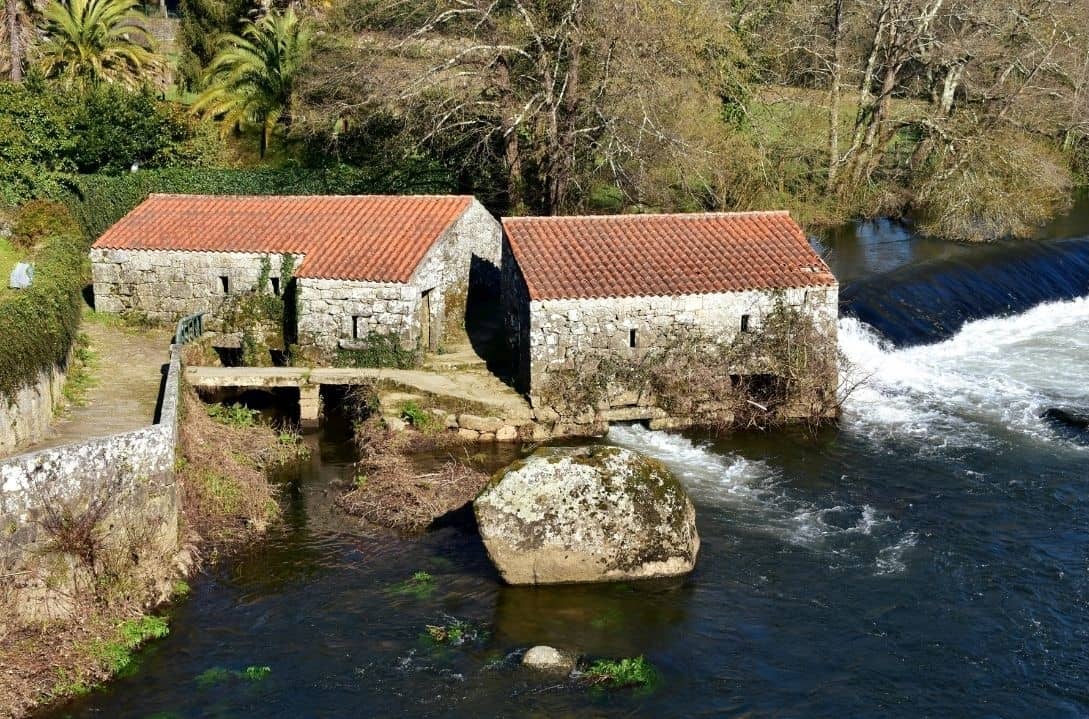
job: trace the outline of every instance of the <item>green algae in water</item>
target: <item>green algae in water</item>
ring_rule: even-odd
[[[618,608],[611,608],[606,610],[601,614],[590,621],[592,627],[599,630],[615,630],[621,628],[624,624],[624,614]]]
[[[469,644],[477,644],[485,642],[490,636],[490,632],[479,625],[469,621],[448,617],[448,621],[441,624],[425,626],[425,632],[420,636],[431,645],[457,647]]]
[[[197,685],[204,688],[223,683],[230,680],[235,675],[232,671],[222,667],[212,667],[199,674],[195,679]]]
[[[253,682],[262,681],[271,674],[271,668],[266,665],[251,665],[240,671],[233,670],[222,667],[211,667],[197,676],[194,680],[200,688],[205,688],[235,680],[243,680]]]
[[[388,589],[389,594],[401,596],[412,596],[418,599],[424,599],[430,597],[435,591],[437,587],[434,577],[429,573],[425,571],[416,571],[410,579],[397,584]]]
[[[271,668],[268,666],[247,666],[241,673],[241,677],[249,681],[260,681],[266,678],[271,672]]]

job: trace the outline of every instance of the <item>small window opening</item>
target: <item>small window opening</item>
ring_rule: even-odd
[[[629,329],[629,347],[634,349],[637,345],[637,335],[635,329]]]
[[[276,277],[270,278],[273,295],[280,296],[280,278]]]
[[[229,281],[229,276],[219,276],[219,279],[223,295],[224,294],[228,294],[230,290]]]
[[[360,316],[353,316],[352,321],[352,338],[357,340],[361,338],[361,331],[363,327],[363,318]]]
[[[741,316],[741,332],[750,332],[750,314],[745,314]]]

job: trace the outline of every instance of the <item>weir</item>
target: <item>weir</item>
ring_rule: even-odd
[[[875,329],[896,346],[910,346],[940,341],[950,337],[970,321],[1018,313],[1045,302],[1082,297],[1089,289],[1089,237],[1045,242],[1030,241],[975,248],[972,254],[949,260],[933,261],[870,277],[847,285],[841,292],[841,314],[859,319]]]

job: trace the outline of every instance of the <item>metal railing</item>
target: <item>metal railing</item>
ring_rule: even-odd
[[[204,332],[203,323],[204,311],[181,318],[177,324],[174,340],[174,344],[181,345],[193,340],[199,339]]]

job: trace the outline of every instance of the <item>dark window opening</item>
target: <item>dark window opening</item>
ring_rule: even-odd
[[[741,332],[750,332],[750,315],[745,314],[741,316]]]
[[[629,329],[629,347],[634,348],[637,346],[637,337],[635,329]]]
[[[361,338],[361,331],[363,324],[361,316],[353,316],[352,321],[352,338],[357,340]]]
[[[276,277],[270,278],[271,284],[273,295],[280,296],[280,278]]]
[[[229,283],[229,276],[219,276],[220,283],[223,294],[228,294],[230,290]]]

